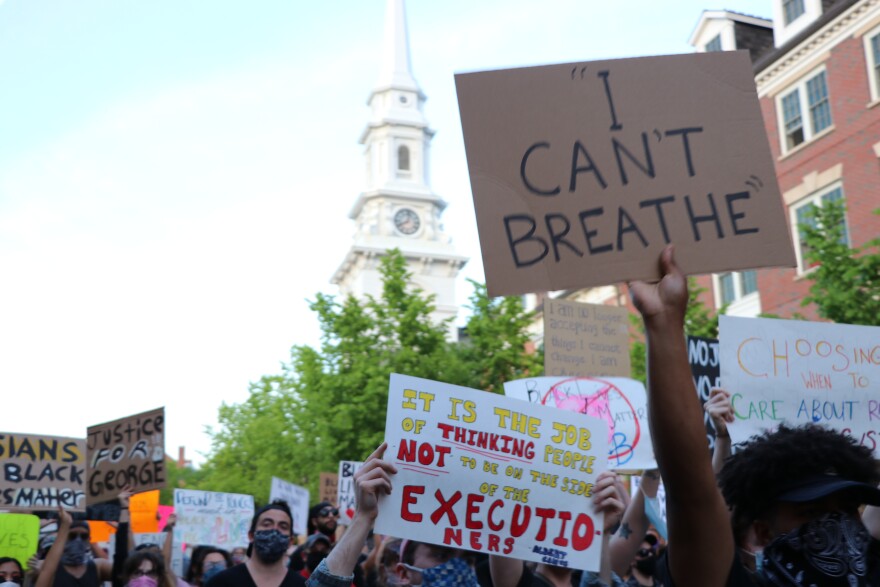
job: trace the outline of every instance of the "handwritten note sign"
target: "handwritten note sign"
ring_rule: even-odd
[[[765,429],[774,429],[782,422],[792,425],[818,423],[849,434],[880,457],[880,396],[877,392],[880,376],[880,328],[874,327],[786,320],[752,319],[720,316],[721,377],[726,389],[731,392],[736,421],[727,427],[733,441],[740,442]]]
[[[0,481],[0,509],[21,511],[56,510],[59,505],[71,511],[82,512],[86,509],[85,481],[86,477],[86,449],[84,440],[61,437],[11,433],[0,433],[0,460],[4,464]]]
[[[456,86],[488,290],[491,296],[586,287],[639,278],[659,278],[657,256],[667,243],[675,243],[678,264],[689,274],[762,266],[794,266],[795,260],[747,51],[706,53],[564,64],[456,75]]]
[[[590,495],[597,476],[604,468],[606,433],[604,423],[586,416],[530,405],[498,395],[393,373],[390,383],[386,428],[387,451],[385,457],[399,469],[392,481],[395,490],[381,501],[375,532],[476,551],[582,569],[598,569],[604,519],[593,511]]]
[[[687,336],[688,357],[692,375],[697,393],[702,406],[708,401],[712,388],[721,388],[720,367],[720,353],[718,340],[704,337]],[[708,413],[704,411],[704,424],[706,428],[707,440],[710,450],[714,450],[715,434],[714,426]]]
[[[270,494],[270,502],[276,499],[280,499],[286,501],[290,507],[293,518],[293,532],[297,534],[307,534],[307,527],[309,503],[309,491],[305,488],[273,476],[271,481]]]
[[[229,550],[234,547],[247,546],[249,542],[247,534],[255,510],[253,496],[249,495],[193,490],[174,489],[174,505],[178,520],[174,528],[174,539],[176,543],[211,545]]]
[[[545,374],[552,376],[614,376],[629,377],[631,373],[629,349],[628,314],[626,308],[549,299],[544,302],[544,344]]]
[[[334,473],[321,472],[319,476],[319,501],[333,504],[337,504],[338,488],[338,475]]]
[[[628,471],[656,468],[647,417],[647,398],[645,388],[640,382],[625,378],[538,377],[511,381],[504,384],[505,396],[537,404],[583,414],[603,420],[607,424],[608,469]]]
[[[92,504],[114,499],[124,485],[128,485],[137,492],[163,488],[166,484],[164,436],[164,407],[107,423],[89,427],[87,440],[88,462],[87,503]]]
[[[337,498],[338,502],[337,505],[340,512],[339,521],[340,524],[350,524],[354,514],[356,503],[356,494],[353,479],[354,475],[364,463],[355,461],[340,461],[338,475]]]
[[[37,516],[28,514],[0,513],[0,551],[2,555],[15,558],[26,570],[28,559],[37,552],[40,530],[40,522]]]

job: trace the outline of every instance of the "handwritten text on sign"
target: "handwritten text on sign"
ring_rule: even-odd
[[[626,59],[460,74],[456,75],[457,93],[489,295],[517,294],[608,284],[636,278],[659,278],[657,256],[667,243],[676,243],[677,262],[688,274],[759,266],[794,265],[795,261],[747,51]]]
[[[696,390],[702,406],[709,400],[712,389],[721,387],[719,353],[719,343],[717,339],[692,336],[687,336],[688,358]],[[709,449],[714,451],[715,436],[716,432],[709,413],[704,411],[704,421]]]
[[[0,461],[3,467],[0,482],[0,509],[27,511],[42,510],[55,510],[59,505],[70,511],[86,511],[85,481],[86,477],[86,452],[84,440],[70,438],[11,433],[0,433]]]
[[[164,433],[164,407],[107,423],[89,427],[87,440],[88,466],[87,500],[90,505],[115,498],[121,489],[127,485],[136,492],[162,488],[166,485]]]
[[[353,516],[356,503],[356,497],[353,479],[354,475],[364,463],[356,461],[340,461],[338,470],[337,505],[340,512],[339,523],[344,524],[350,524]]]
[[[40,520],[36,515],[4,513],[0,515],[0,551],[5,556],[12,557],[19,561],[23,568],[27,569],[29,559],[37,552],[40,529]]]
[[[544,302],[544,346],[545,374],[549,376],[614,376],[629,377],[631,373],[631,364],[629,352],[628,313],[626,308],[549,299]]]
[[[273,476],[271,481],[269,502],[279,499],[287,502],[293,515],[293,524],[292,531],[296,534],[307,534],[307,523],[309,504],[309,491],[305,488]]]
[[[796,425],[812,422],[822,424],[849,434],[880,457],[880,397],[877,392],[880,381],[880,328],[874,327],[786,320],[754,319],[720,316],[721,375],[725,388],[731,392],[736,421],[727,427],[734,442],[740,442],[763,430],[776,428],[781,422]]]
[[[631,379],[615,377],[600,378],[582,377],[537,377],[512,381],[504,383],[504,392],[507,397],[587,415],[602,420],[607,424],[608,468],[616,470],[636,470],[656,468],[648,425],[647,412],[647,398],[644,386],[639,382]]]
[[[606,433],[604,422],[589,417],[526,404],[494,394],[407,376],[392,374],[385,435],[389,445],[385,458],[394,463],[399,472],[391,479],[395,490],[381,502],[375,531],[421,541],[581,569],[598,569],[604,519],[593,511],[591,496],[596,477],[605,469]]]
[[[174,489],[174,506],[178,520],[174,528],[174,538],[176,543],[197,544],[209,545],[229,549],[241,546],[247,546],[249,542],[247,534],[254,512],[254,501],[251,495],[192,490]]]

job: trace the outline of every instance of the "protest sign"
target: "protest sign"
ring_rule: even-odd
[[[162,532],[147,532],[143,533],[134,533],[133,537],[135,545],[138,546],[147,544],[150,545],[156,545],[161,549],[164,545],[168,533]]]
[[[795,258],[757,95],[748,51],[706,53],[562,64],[455,75],[458,99],[488,292],[492,296],[579,288],[636,279],[659,279],[658,255],[667,243],[675,243],[677,264],[688,274],[768,266],[794,266]]]
[[[384,458],[394,464],[398,471],[392,478],[393,492],[381,498],[375,532],[420,541],[579,569],[598,570],[605,516],[595,513],[590,496],[597,477],[605,468],[606,434],[604,422],[579,414],[533,406],[495,394],[398,374],[391,375],[385,437],[388,445]]]
[[[297,534],[307,534],[307,527],[309,504],[309,491],[305,488],[291,483],[273,476],[271,481],[270,492],[270,502],[276,499],[281,499],[287,502],[293,515],[293,524],[292,531]]]
[[[85,482],[86,478],[86,453],[84,440],[61,437],[11,433],[0,433],[0,459],[3,463],[3,474],[0,480],[0,509],[19,511],[55,510],[59,505],[70,511],[83,512],[86,508]]]
[[[255,511],[253,496],[249,495],[193,490],[174,489],[174,504],[177,521],[174,527],[174,539],[176,544],[211,545],[229,550],[235,547],[246,547],[249,543],[247,534]]]
[[[159,520],[158,516],[158,512],[160,493],[158,490],[154,490],[135,494],[131,497],[129,502],[130,516],[130,527],[134,533],[154,533],[159,531],[158,524]]]
[[[719,352],[719,344],[717,339],[693,336],[687,335],[688,358],[695,387],[702,406],[708,401],[712,388],[721,388]],[[704,424],[706,428],[707,439],[710,450],[714,450],[715,430],[711,418],[704,410]]]
[[[113,499],[117,496],[121,488],[127,485],[136,492],[162,488],[166,485],[164,437],[164,407],[147,412],[134,415],[111,422],[89,427],[87,440],[88,462],[87,503],[92,504]]]
[[[90,541],[94,543],[103,543],[110,542],[112,538],[117,532],[117,528],[109,522],[100,520],[88,520],[89,526],[89,533]]]
[[[337,503],[338,491],[338,475],[334,473],[321,472],[319,478],[319,498],[320,502],[327,502],[335,505]]]
[[[28,559],[37,552],[40,532],[40,522],[37,516],[28,514],[2,513],[0,517],[0,552],[3,556],[15,558],[26,570]]]
[[[647,417],[647,396],[644,386],[636,380],[616,377],[598,378],[534,377],[504,383],[504,392],[507,397],[588,415],[602,420],[607,424],[608,468],[623,471],[630,471],[656,468]]]
[[[337,497],[338,502],[337,505],[340,513],[339,518],[339,524],[350,524],[353,516],[356,503],[355,489],[353,479],[354,475],[364,463],[355,461],[340,461],[338,474]]]
[[[545,374],[549,376],[614,376],[629,377],[631,373],[628,325],[628,311],[622,307],[580,303],[563,300],[546,299],[544,303],[544,350]]]
[[[169,518],[174,512],[173,506],[158,505],[158,510],[159,520],[157,529],[159,531],[163,531],[167,523]]]
[[[733,441],[740,442],[766,429],[775,429],[782,422],[795,426],[810,422],[820,424],[849,434],[858,442],[874,451],[875,458],[880,457],[880,398],[877,393],[880,371],[880,328],[828,323],[720,316],[719,331],[722,382],[731,395],[736,420],[727,427]]]

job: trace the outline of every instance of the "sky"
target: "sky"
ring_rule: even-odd
[[[84,437],[86,427],[165,405],[167,452],[175,456],[180,445],[197,464],[204,461],[220,405],[244,402],[251,381],[279,372],[293,345],[319,345],[320,329],[308,305],[317,292],[337,293],[329,280],[348,250],[355,227],[347,215],[363,186],[363,150],[357,141],[370,116],[366,100],[379,77],[386,0],[187,0],[0,0],[0,398],[0,431]],[[408,0],[407,15],[413,72],[428,99],[424,111],[434,131],[430,163],[433,190],[450,203],[442,218],[458,252],[471,257],[456,288],[462,306],[471,292],[464,278],[484,279],[453,80],[456,72],[600,59],[692,52],[687,42],[703,9],[726,9],[769,18],[772,0],[730,0],[723,6],[696,1],[616,0]]]

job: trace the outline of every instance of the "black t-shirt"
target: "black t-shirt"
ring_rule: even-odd
[[[246,564],[239,564],[225,570],[209,580],[205,587],[257,587],[248,569]],[[305,579],[295,571],[289,571],[279,587],[305,587]]]
[[[88,561],[86,571],[81,577],[77,578],[66,571],[63,565],[59,564],[54,578],[53,587],[99,587],[101,584],[98,577],[97,567],[94,561]]]

